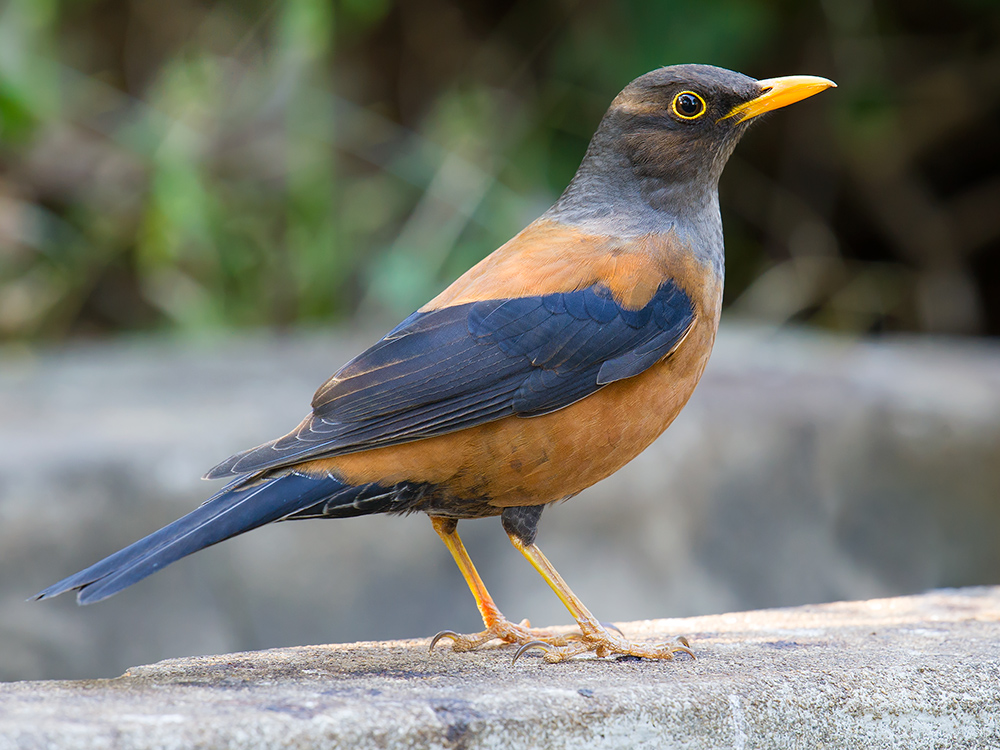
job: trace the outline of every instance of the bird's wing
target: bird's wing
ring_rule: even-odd
[[[600,284],[572,292],[480,301],[413,314],[375,345],[351,361],[316,392],[312,412],[295,431],[275,441],[231,457],[209,472],[209,478],[267,470],[311,458],[334,456],[436,436],[511,416],[533,417],[561,409],[615,381],[637,375],[668,355],[683,339],[696,317],[691,299],[672,281],[666,280],[644,307],[632,311],[617,303],[607,288]]]

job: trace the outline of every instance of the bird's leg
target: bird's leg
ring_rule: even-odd
[[[619,655],[663,659],[671,659],[676,652],[683,652],[693,656],[687,640],[682,636],[669,643],[652,646],[631,643],[620,632],[611,632],[591,614],[532,540],[527,542],[509,528],[508,533],[512,543],[528,560],[550,586],[578,623],[582,635],[574,639],[572,643],[562,646],[541,640],[533,643],[523,644],[514,657],[515,661],[527,650],[538,648],[544,650],[544,659],[549,662],[560,662],[580,654],[592,652],[600,657]]]
[[[430,645],[431,650],[441,639],[452,639],[454,651],[467,651],[475,649],[492,640],[498,639],[509,644],[541,643],[553,647],[565,646],[570,642],[567,638],[547,631],[533,630],[526,619],[517,624],[508,621],[495,605],[465,548],[457,532],[457,520],[439,517],[430,517],[434,528],[454,558],[474,597],[486,629],[478,634],[461,635],[451,631],[443,631],[434,636]]]

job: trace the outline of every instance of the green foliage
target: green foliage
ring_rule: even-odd
[[[730,67],[761,77],[801,71],[831,76],[843,85],[821,102],[787,114],[743,145],[722,184],[732,271],[727,295],[737,311],[779,322],[795,319],[846,329],[1000,330],[1000,311],[992,313],[988,254],[997,242],[995,226],[955,197],[987,180],[977,162],[957,160],[959,174],[924,169],[930,155],[957,132],[960,152],[984,154],[978,134],[997,100],[994,76],[962,77],[998,61],[988,30],[996,27],[996,7],[973,0],[958,4],[939,30],[909,3],[798,3],[793,0],[631,0],[627,2],[374,0],[196,3],[192,0],[103,1],[8,0],[0,8],[0,339],[28,340],[157,328],[186,333],[343,320],[358,313],[391,319],[408,313],[544,210],[572,176],[594,127],[612,97],[630,78],[663,64],[698,61]],[[928,228],[905,229],[908,214],[928,218],[934,210],[945,227],[958,216],[975,231],[927,249]],[[965,39],[961,53],[941,54],[936,38]],[[941,289],[965,289],[973,301],[955,306]],[[881,190],[903,198],[871,205]],[[925,34],[904,50],[894,40]],[[952,186],[946,197],[936,187],[942,178]]]

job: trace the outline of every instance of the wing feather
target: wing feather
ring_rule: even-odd
[[[515,415],[529,418],[564,408],[614,381],[637,375],[668,355],[683,339],[696,317],[691,299],[669,279],[641,310],[626,310],[601,284],[571,292],[469,303],[411,315],[379,342],[347,364],[315,393],[312,413],[289,435],[227,459],[206,475],[213,477],[268,470],[312,458],[334,456],[436,436]]]

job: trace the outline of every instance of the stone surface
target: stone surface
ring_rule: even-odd
[[[468,631],[480,625],[472,600],[449,556],[422,516],[285,524],[265,528],[191,556],[100,605],[79,609],[70,597],[29,605],[27,596],[171,521],[202,501],[216,487],[197,478],[218,460],[294,427],[318,384],[377,335],[299,335],[213,342],[127,341],[37,352],[0,351],[0,679],[111,677],[131,665],[176,656],[350,640],[422,637],[446,628]],[[776,333],[724,323],[716,352],[689,406],[661,439],[625,469],[569,502],[545,511],[538,543],[598,618],[623,621],[914,593],[934,587],[1000,583],[1000,345],[918,339],[861,342],[794,331]],[[563,607],[508,542],[496,519],[465,523],[459,528],[491,591],[510,618],[566,623]]]
[[[0,750],[217,747],[236,748],[406,747],[411,748],[735,748],[906,748],[1000,748],[1000,587],[930,592],[920,596],[626,624],[622,628],[631,639],[658,641],[682,632],[690,637],[698,658],[662,662],[583,659],[552,666],[529,654],[511,667],[509,648],[455,655],[446,649],[427,654],[427,640],[304,647],[173,660],[131,669],[117,679],[70,682],[25,682],[0,685]]]

